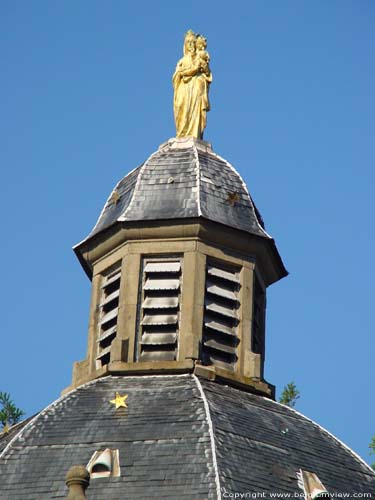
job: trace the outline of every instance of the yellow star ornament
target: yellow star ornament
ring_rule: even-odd
[[[8,423],[5,423],[4,428],[3,426],[2,432],[3,434],[7,434],[10,430],[10,425],[9,427]]]
[[[111,196],[108,201],[108,205],[113,204],[116,206],[121,198],[118,192],[117,191],[113,191],[111,195]]]
[[[128,397],[128,395],[125,395],[121,396],[117,391],[115,394],[115,399],[111,400],[110,403],[114,404],[116,408],[117,409],[121,407],[127,408],[127,404],[125,402]]]

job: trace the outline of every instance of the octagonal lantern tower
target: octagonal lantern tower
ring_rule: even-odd
[[[92,232],[85,240],[75,247],[75,251],[92,282],[92,298],[87,359],[75,364],[72,388],[105,374],[148,373],[178,373],[191,372],[249,387],[253,390],[272,397],[274,388],[264,380],[266,287],[287,274],[274,242],[265,230],[262,219],[240,175],[228,162],[216,154],[208,143],[196,138],[174,138],[165,143],[140,166],[124,177],[112,191]]]

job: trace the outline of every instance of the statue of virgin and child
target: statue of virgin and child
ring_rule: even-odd
[[[208,95],[209,91],[209,86],[212,81],[212,74],[209,67],[210,56],[206,50],[207,42],[203,36],[195,34],[190,30],[185,34],[184,47],[184,56],[179,60],[172,80],[174,89],[174,113],[176,128],[176,137],[183,137],[192,136],[201,139],[203,138],[203,132],[206,126],[206,114],[210,108]]]

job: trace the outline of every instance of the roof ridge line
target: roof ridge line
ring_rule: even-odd
[[[98,218],[90,234],[94,232],[104,212],[108,205],[109,201],[114,193],[117,191],[118,187],[122,180],[121,178],[116,184],[115,186],[108,197]],[[134,170],[128,174],[126,175],[128,175],[134,171],[136,169],[132,169]],[[77,246],[80,244],[76,245]]]
[[[100,213],[99,217],[98,217],[94,226],[91,230],[88,236],[87,236],[82,240],[78,243],[73,246],[73,250],[78,247],[87,240],[90,236],[95,230],[98,225],[100,220],[106,209],[108,205],[108,203],[111,198],[113,194],[117,189],[119,185],[123,179],[120,179],[116,184],[115,186],[108,197]],[[139,167],[136,167],[131,173]]]
[[[21,432],[16,433],[3,450],[0,454],[0,459],[6,460],[5,454],[10,448],[15,440],[21,437],[28,428],[49,410],[55,406],[57,406],[62,400],[66,399],[82,388],[92,384],[98,381],[98,379],[94,379],[78,387],[67,393],[62,395],[57,399],[51,403],[41,411],[34,416],[20,431]]]
[[[192,376],[195,381],[202,398],[205,410],[209,431],[211,446],[212,457],[215,474],[215,479],[217,494],[217,500],[222,500],[220,481],[220,479],[217,462],[216,451],[216,447],[212,421],[208,401],[205,394],[202,386],[197,376],[194,373]]]
[[[374,474],[375,473],[371,466],[357,453],[342,441],[329,431],[309,417],[308,417],[297,410],[293,408],[288,406],[291,411],[309,421],[318,428],[332,438],[345,449],[348,451],[356,458],[370,471]],[[270,400],[274,403],[276,403],[276,405],[284,407],[287,406],[275,400]],[[261,396],[263,399],[270,401],[267,397]]]
[[[253,201],[246,184],[243,179],[239,172],[235,169],[231,163],[230,163],[224,158],[219,155],[213,151],[211,153],[222,161],[236,174],[237,174],[242,184],[242,186],[244,190],[247,194],[248,195],[251,206],[254,212],[255,218],[256,224],[257,222],[258,227],[268,238],[273,239],[271,235],[269,235],[261,225],[259,222],[257,215],[257,211],[255,208],[254,202]]]
[[[197,185],[197,199],[198,217],[202,217],[201,202],[200,198],[201,192],[201,185],[200,187],[201,180],[201,173],[198,149],[195,143],[194,142],[193,147],[194,154],[196,165]]]

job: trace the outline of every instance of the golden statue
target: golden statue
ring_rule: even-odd
[[[176,128],[176,137],[183,137],[192,136],[201,139],[203,138],[203,132],[206,126],[206,114],[210,108],[208,94],[209,90],[209,86],[212,81],[212,74],[209,67],[210,56],[206,50],[207,42],[203,36],[194,34],[190,29],[185,35],[184,46],[184,55],[179,61],[172,79],[174,90],[174,113]]]

